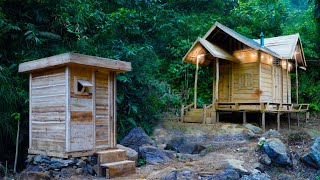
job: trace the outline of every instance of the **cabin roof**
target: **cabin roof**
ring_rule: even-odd
[[[41,69],[51,68],[57,66],[65,65],[70,64],[75,64],[91,66],[101,68],[109,69],[118,72],[123,72],[130,71],[132,70],[130,62],[126,62],[112,59],[86,55],[76,53],[68,52],[70,53],[66,53],[53,56],[40,59],[26,62],[20,64],[19,67],[19,72],[29,72]]]
[[[292,59],[296,58],[293,56],[297,55],[300,57],[295,57],[303,63],[303,65],[307,65],[306,64],[303,51],[302,50],[301,42],[300,41],[300,37],[299,33],[297,33],[295,34],[282,36],[267,38],[265,38],[264,42],[265,46],[278,54],[283,58],[281,59]],[[259,39],[253,39],[257,42],[259,42],[261,40]]]
[[[262,51],[280,59],[297,59],[304,67],[306,64],[301,42],[299,34],[295,34],[286,36],[282,36],[270,38],[265,38],[264,47],[259,44],[260,39],[251,39],[242,35],[231,29],[223,25],[218,22],[216,22],[204,36],[196,41],[185,56],[184,55],[183,61],[188,62],[195,63],[196,61],[191,59],[197,56],[202,51],[195,52],[195,48],[199,42],[202,46],[206,48],[207,51],[211,53],[212,56],[229,60],[237,61],[237,58],[230,54],[228,49],[223,49],[217,44],[215,44],[219,42],[212,42],[212,39],[217,35],[219,31],[221,31],[228,36],[230,36],[243,44],[253,49]],[[215,49],[220,49],[219,52],[224,56],[229,58],[220,57],[215,53],[211,52],[206,44],[208,44]],[[219,44],[226,43],[224,38],[218,38],[214,39],[217,41],[224,41]],[[207,63],[201,63],[204,64],[209,64]]]

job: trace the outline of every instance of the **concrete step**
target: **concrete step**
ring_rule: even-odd
[[[101,151],[95,153],[97,156],[98,154],[98,163],[100,164],[116,162],[120,161],[127,160],[126,151],[121,149],[111,149],[107,150]]]
[[[127,160],[123,160],[125,161],[121,161],[109,163],[105,163],[100,165],[102,169],[106,169],[106,178],[108,179],[117,177],[122,176],[126,176],[130,174],[132,174],[136,172],[135,162],[133,161]]]

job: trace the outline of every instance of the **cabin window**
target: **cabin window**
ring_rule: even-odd
[[[239,89],[252,89],[252,74],[250,73],[242,73],[241,75],[240,73],[239,80]]]
[[[89,95],[90,93],[91,86],[92,88],[93,86],[89,81],[80,79],[76,77],[74,79],[75,83],[73,84],[75,84],[74,88],[75,94],[85,95]]]

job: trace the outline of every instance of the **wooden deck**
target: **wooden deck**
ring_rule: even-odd
[[[261,120],[262,124],[261,125],[264,132],[265,130],[265,113],[273,113],[277,114],[277,130],[280,131],[280,116],[287,113],[289,128],[290,130],[291,118],[290,114],[295,113],[305,113],[305,119],[308,120],[309,116],[308,109],[309,111],[309,104],[295,104],[281,103],[259,102],[218,102],[213,104],[203,106],[203,113],[201,121],[197,120],[197,122],[205,124],[208,123],[212,123],[219,122],[219,114],[222,112],[243,112],[243,124],[247,123],[246,113],[261,113]],[[183,121],[189,117],[192,109],[195,108],[194,103],[187,106],[182,106],[181,111],[181,122],[189,122],[191,121]],[[297,117],[297,126],[300,126],[299,119]]]

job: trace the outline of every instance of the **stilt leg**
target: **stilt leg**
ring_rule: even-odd
[[[265,124],[265,112],[262,112],[262,117],[261,115],[262,121],[262,129],[264,133],[266,129]]]
[[[288,127],[290,131],[291,128],[291,124],[290,113],[287,114],[288,122]]]
[[[297,126],[300,127],[299,117],[298,113],[296,113],[297,121]]]
[[[217,122],[219,122],[219,117],[220,119],[219,112],[217,110],[216,115]]]
[[[246,124],[247,122],[246,116],[246,112],[243,112],[243,124]]]
[[[280,112],[277,112],[277,131],[280,131]]]
[[[306,112],[305,117],[306,115],[305,119],[306,117],[306,122],[308,122],[309,118],[309,112]]]

